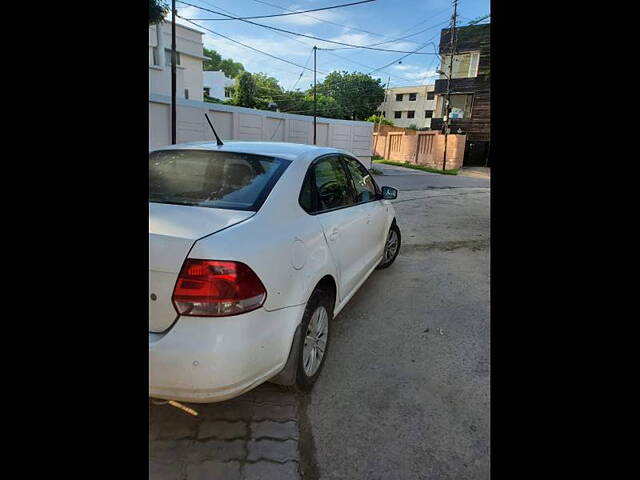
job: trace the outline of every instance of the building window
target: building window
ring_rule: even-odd
[[[170,49],[165,49],[165,64],[169,66],[171,66],[172,62],[171,56],[172,57]],[[180,57],[180,52],[176,52],[176,65],[180,65],[181,64]]]
[[[471,118],[472,111],[473,105],[473,94],[451,94],[450,113],[450,119],[458,119]]]
[[[231,98],[233,93],[233,88],[235,87],[225,87],[224,92],[225,99],[226,98]]]
[[[429,100],[433,100],[434,98],[435,92],[433,91],[429,91],[431,92],[427,92],[427,96],[426,99]]]
[[[159,60],[158,51],[157,47],[152,47],[153,63],[153,65],[158,66],[159,66]]]
[[[425,113],[425,118],[432,118],[433,114],[433,110],[426,110]]]
[[[402,112],[400,111],[394,111],[394,118],[396,118],[397,119],[402,117]]]
[[[184,94],[185,92],[185,99],[189,99],[189,93],[188,89],[185,89]]]
[[[403,94],[396,94],[396,101],[402,101],[403,99]],[[395,117],[398,118],[400,117]]]
[[[417,97],[417,93],[409,93],[409,101],[416,101]]]
[[[415,116],[415,111],[408,111],[407,114],[407,118],[414,118]]]
[[[205,96],[210,97],[210,87],[204,87],[204,92]]]
[[[383,118],[384,117],[386,117],[386,113],[384,110],[382,113]]]
[[[452,73],[451,78],[471,78],[476,77],[478,73],[478,69],[480,53],[479,51],[473,52],[465,52],[453,56]],[[442,61],[442,66],[446,66],[447,70],[450,62],[450,56],[444,55]]]

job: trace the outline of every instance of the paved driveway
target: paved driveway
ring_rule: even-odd
[[[382,171],[385,175],[374,175],[377,182],[381,185],[391,186],[403,191],[414,190],[425,190],[443,188],[460,188],[483,187],[490,187],[490,178],[476,178],[459,175],[444,175],[432,173],[390,165],[377,163],[373,163],[373,167],[377,170]]]
[[[334,321],[331,348],[324,371],[311,394],[304,395],[268,383],[232,401],[208,405],[190,405],[201,414],[195,418],[170,406],[150,404],[150,466],[152,479],[254,479],[261,478],[348,479],[489,479],[489,195],[488,180],[400,170],[377,178],[380,184],[395,186],[402,191],[394,202],[404,244],[394,266],[374,273]]]

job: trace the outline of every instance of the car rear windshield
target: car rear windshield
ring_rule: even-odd
[[[279,178],[291,161],[260,155],[198,150],[165,150],[152,152],[149,156],[149,201],[154,202],[239,210],[258,210]]]

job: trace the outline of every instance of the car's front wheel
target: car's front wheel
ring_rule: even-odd
[[[332,303],[327,293],[317,288],[312,294],[307,304],[301,324],[301,337],[299,346],[296,382],[301,389],[307,390],[311,388],[319,376],[326,358],[330,335],[330,325],[332,318]]]
[[[379,269],[383,269],[389,267],[395,260],[400,251],[401,241],[401,237],[400,230],[394,221],[391,226],[386,240],[382,259],[380,263],[376,268]]]

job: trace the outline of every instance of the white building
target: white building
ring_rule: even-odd
[[[203,62],[207,57],[203,56],[202,32],[176,23],[176,48],[177,54],[176,77],[176,97],[203,101]],[[164,22],[160,24],[149,26],[149,94],[171,95],[171,22]]]
[[[430,128],[432,115],[435,109],[434,84],[426,85],[399,87],[391,88],[387,89],[384,102],[378,109],[382,113],[384,118],[393,122],[394,126],[401,127],[407,127],[414,124],[417,128]]]
[[[220,100],[231,99],[235,81],[225,76],[224,72],[220,71],[203,71],[203,82],[204,94],[209,97],[216,98]]]

